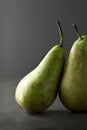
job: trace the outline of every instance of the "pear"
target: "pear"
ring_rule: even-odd
[[[36,113],[41,112],[48,108],[54,101],[56,98],[61,75],[62,73],[65,61],[65,50],[62,46],[63,42],[63,35],[62,31],[59,20],[58,23],[58,25],[60,37],[60,45],[56,45],[52,48],[49,51],[37,67],[25,76],[19,83],[16,89],[15,96],[15,98],[18,104],[26,111],[30,113]]]
[[[86,111],[87,111],[87,36],[83,35],[82,37],[81,34],[79,32],[76,24],[73,24],[74,27],[77,34],[78,38],[74,43],[72,46],[71,50],[70,51],[68,60],[65,71],[64,70],[64,74],[61,80],[60,86],[59,89],[59,96],[63,104],[68,110],[77,112]]]

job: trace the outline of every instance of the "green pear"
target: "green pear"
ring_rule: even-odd
[[[79,38],[75,41],[70,51],[68,60],[65,71],[60,84],[59,91],[59,96],[63,104],[68,110],[72,111],[76,111],[78,112],[83,111],[87,111],[87,36],[81,36],[76,25],[74,23],[73,25],[77,34]]]
[[[58,87],[60,79],[63,69],[65,61],[65,50],[62,46],[63,40],[63,36],[61,28],[59,21],[58,20],[58,24],[60,35],[60,45],[56,45],[51,49],[49,51],[37,67],[32,71],[25,76],[19,83],[16,89],[15,96],[15,98],[18,104],[25,110],[30,113],[36,113],[41,112],[48,108],[54,101],[57,95]]]

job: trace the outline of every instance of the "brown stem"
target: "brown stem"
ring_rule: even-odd
[[[62,48],[63,44],[63,34],[61,26],[59,21],[57,21],[59,31],[60,39],[60,45]]]
[[[81,41],[83,39],[78,29],[76,24],[73,24],[73,26],[78,37],[78,39],[79,37]]]

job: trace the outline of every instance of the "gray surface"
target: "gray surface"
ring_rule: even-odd
[[[35,114],[31,115],[26,112],[19,107],[16,103],[14,97],[16,87],[18,83],[19,79],[17,80],[0,80],[0,130],[59,130],[69,130],[67,129],[74,130],[87,130],[87,113],[72,113],[66,110],[61,103],[59,99],[60,98],[57,98],[53,105],[47,110],[40,114]]]
[[[77,39],[75,32],[72,26],[72,22],[78,23],[79,28],[82,34],[87,34],[87,0],[75,0],[77,1],[71,0],[0,0],[0,78],[23,77],[21,76],[23,76],[29,71],[33,69],[41,60],[43,56],[47,53],[49,49],[59,42],[59,37],[56,22],[57,19],[61,21],[62,26],[64,34],[64,45],[67,51],[68,52],[74,40]]]

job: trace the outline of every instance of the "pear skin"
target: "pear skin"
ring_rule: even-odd
[[[63,104],[68,110],[72,111],[76,111],[78,112],[83,111],[87,111],[87,36],[80,36],[78,33],[78,37],[79,37],[74,43],[70,51],[67,66],[66,64],[66,68],[62,79],[60,84],[59,91],[59,96]]]
[[[15,97],[18,104],[23,108],[29,112],[32,113],[40,112],[48,108],[54,101],[57,95],[57,91],[61,75],[64,66],[65,58],[65,52],[64,48],[62,48],[57,45],[50,50],[42,61],[35,69],[24,77],[20,82],[17,87]]]
[[[36,113],[41,112],[48,108],[54,101],[57,95],[59,84],[62,72],[64,67],[65,59],[65,50],[62,46],[63,40],[63,36],[62,32],[59,21],[58,24],[58,25],[60,33],[60,45],[56,45],[52,48],[49,51],[37,67],[32,71],[25,76],[19,83],[16,89],[15,96],[15,98],[17,102],[22,108],[30,113]]]

